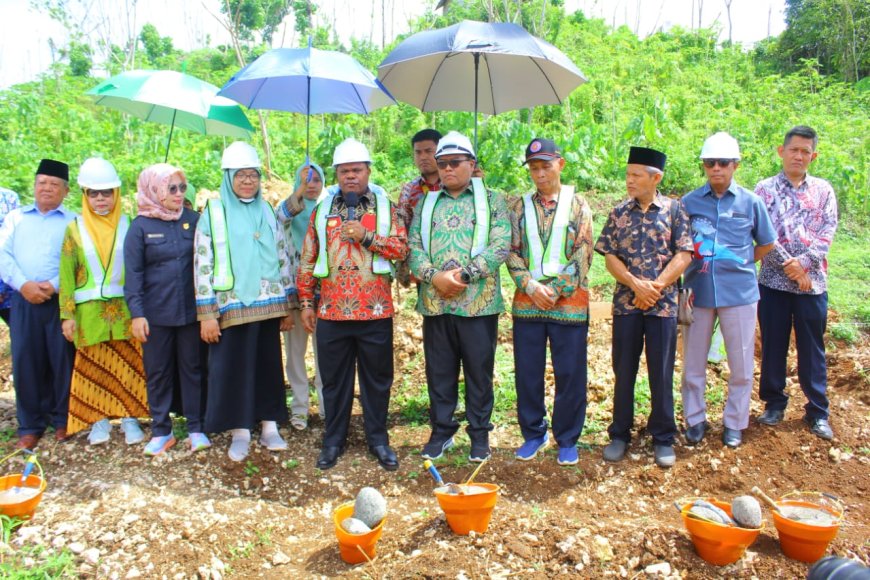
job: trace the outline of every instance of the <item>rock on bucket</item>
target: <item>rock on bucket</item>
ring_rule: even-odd
[[[747,547],[753,543],[761,530],[757,529],[750,529],[709,521],[693,518],[689,513],[693,506],[693,502],[689,502],[682,505],[681,514],[685,526],[690,535],[696,551],[700,557],[709,563],[719,566],[734,563],[742,557]],[[730,504],[710,497],[707,501],[725,512],[729,517],[733,517]]]
[[[381,536],[386,518],[386,502],[381,494],[376,490],[368,487],[362,489],[354,502],[350,502],[340,505],[333,513],[333,522],[342,560],[350,564],[359,564],[376,557],[376,545]]]
[[[447,488],[436,488],[435,494],[441,508],[444,512],[449,526],[454,533],[460,535],[468,535],[472,530],[476,533],[485,533],[488,528],[498,495],[499,485],[487,483],[475,483],[468,485],[461,485],[462,494],[452,494],[447,492]]]

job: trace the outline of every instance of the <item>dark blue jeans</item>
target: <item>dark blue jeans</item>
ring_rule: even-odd
[[[762,357],[759,396],[769,410],[785,410],[790,397],[785,393],[787,358],[792,328],[795,334],[799,383],[808,401],[804,408],[807,418],[827,419],[829,414],[829,402],[826,394],[827,384],[827,373],[824,342],[827,318],[827,292],[820,295],[805,295],[775,290],[759,284],[760,296],[758,315],[762,344]]]
[[[552,425],[554,438],[560,447],[572,447],[576,445],[584,426],[587,402],[587,342],[588,326],[566,325],[549,322],[514,319],[513,334],[518,421],[525,440],[543,437],[547,432],[545,397],[545,372],[547,343],[549,339],[551,357],[555,378],[555,392],[552,417]]]

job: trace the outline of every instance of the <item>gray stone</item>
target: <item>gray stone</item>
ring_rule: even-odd
[[[734,499],[732,503],[732,515],[737,524],[741,527],[756,529],[761,527],[762,521],[762,516],[760,504],[753,496],[741,496]]]
[[[353,517],[363,522],[370,528],[376,527],[386,515],[387,507],[386,500],[376,489],[369,487],[365,487],[360,490],[355,500]]]
[[[352,517],[342,521],[341,526],[347,533],[354,534],[362,534],[370,532],[371,528],[362,521]]]
[[[713,522],[728,525],[728,521],[724,520],[718,512],[705,506],[695,505],[689,511],[690,514],[694,514],[705,520],[709,520]]]

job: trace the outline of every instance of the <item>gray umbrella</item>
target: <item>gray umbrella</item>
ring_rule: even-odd
[[[402,41],[378,66],[378,77],[394,97],[425,111],[473,111],[475,115],[475,148],[477,144],[477,113],[497,114],[505,111],[546,104],[560,104],[578,86],[586,81],[584,75],[564,53],[551,44],[533,36],[520,26],[512,23],[485,23],[474,21],[464,21],[443,29],[419,32]]]

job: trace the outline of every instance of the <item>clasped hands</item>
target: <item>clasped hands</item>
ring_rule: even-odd
[[[642,310],[646,310],[653,307],[660,299],[665,286],[663,282],[637,279],[632,289],[634,293],[635,297],[632,303],[635,307]]]
[[[463,269],[459,267],[436,273],[432,278],[431,282],[438,294],[445,299],[451,299],[463,292],[467,288],[467,284],[461,281],[461,274]]]
[[[797,258],[792,257],[783,262],[783,270],[787,277],[798,284],[799,289],[802,291],[808,291],[812,289],[812,283],[807,271],[806,273]]]

